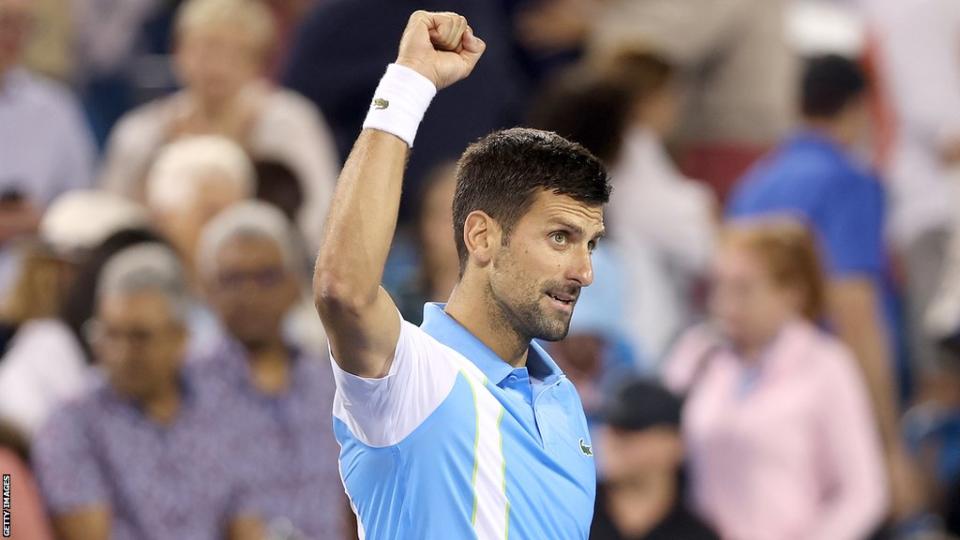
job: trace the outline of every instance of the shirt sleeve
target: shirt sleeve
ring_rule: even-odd
[[[831,496],[825,498],[817,526],[809,538],[821,540],[852,540],[866,537],[881,523],[887,508],[887,491],[880,439],[876,430],[864,383],[856,370],[854,358],[839,344],[831,351],[825,351],[830,357],[821,372],[821,386],[818,421],[823,470],[827,483],[832,486]]]
[[[836,183],[841,186],[827,198],[827,206],[823,213],[823,221],[820,228],[821,240],[827,265],[832,276],[837,277],[850,277],[862,274],[876,274],[882,271],[884,264],[883,256],[884,202],[882,188],[876,180],[869,183],[858,182],[854,185],[841,181]]]
[[[109,504],[109,491],[89,435],[75,409],[66,408],[58,411],[38,433],[34,441],[32,453],[33,464],[42,495],[52,514],[62,514],[80,507],[101,504]]]
[[[400,334],[388,375],[375,379],[359,377],[342,370],[333,359],[331,350],[331,362],[337,389],[334,405],[334,416],[344,422],[355,436],[366,444],[376,447],[390,446],[399,443],[427,418],[442,403],[453,387],[459,370],[450,355],[458,354],[437,341],[415,325],[402,320]]]

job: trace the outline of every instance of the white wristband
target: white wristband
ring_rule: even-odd
[[[364,129],[371,128],[387,132],[399,137],[412,147],[419,125],[437,90],[430,80],[416,71],[407,67],[393,63],[388,66],[385,74],[380,81],[363,125]]]

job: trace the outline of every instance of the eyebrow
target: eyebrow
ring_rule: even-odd
[[[583,228],[561,218],[552,218],[550,221],[556,224],[569,229],[578,235],[583,236],[585,235]],[[593,237],[591,240],[595,241],[604,237],[606,232],[605,228],[601,228]]]

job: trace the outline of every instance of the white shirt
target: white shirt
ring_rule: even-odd
[[[690,289],[696,279],[704,273],[712,255],[714,240],[714,198],[707,187],[685,177],[677,170],[657,137],[646,129],[636,128],[627,133],[619,161],[611,172],[614,187],[607,213],[611,239],[619,247],[630,273],[627,307],[629,332],[634,338],[633,346],[654,359],[659,358],[679,331],[689,323],[690,314],[688,309]]]
[[[94,379],[93,371],[89,368],[84,355],[73,334],[63,323],[55,319],[43,319],[25,322],[18,330],[0,366],[0,416],[11,422],[28,436],[32,436],[43,424],[59,404],[80,394]]]

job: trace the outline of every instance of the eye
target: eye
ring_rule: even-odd
[[[564,245],[567,243],[568,237],[567,233],[560,231],[551,233],[551,239],[555,244],[560,245]]]
[[[591,254],[596,248],[598,243],[598,240],[591,240],[588,244],[588,250]]]

